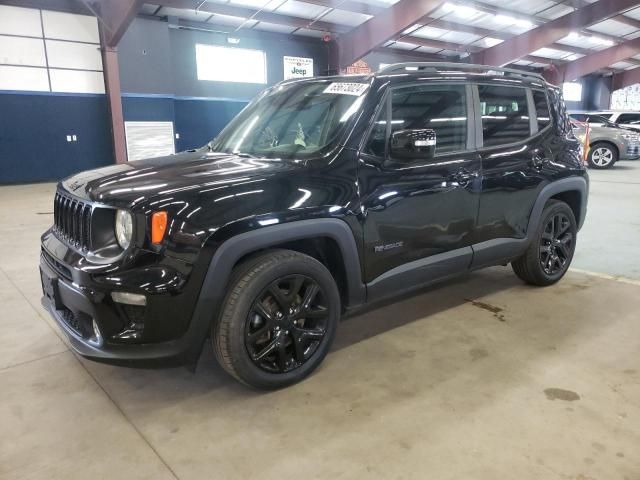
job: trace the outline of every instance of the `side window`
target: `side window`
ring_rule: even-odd
[[[377,117],[374,125],[369,135],[369,137],[364,149],[364,153],[381,157],[385,157],[386,139],[387,141],[386,135],[387,129],[388,111],[386,102],[386,98],[384,99],[385,105],[379,113]]]
[[[484,147],[509,144],[523,140],[530,136],[530,129],[526,90],[518,87],[478,85],[482,119],[483,143]]]
[[[467,122],[466,91],[464,85],[426,85],[395,89],[392,93],[391,104],[391,131],[415,129],[431,129],[436,131],[436,154],[465,150],[467,143]]]
[[[633,113],[629,114],[621,114],[618,118],[617,123],[624,124],[640,124],[640,114],[636,114]]]
[[[537,90],[533,90],[532,93],[536,111],[538,130],[542,130],[543,129],[550,124],[550,114],[549,107],[546,94],[544,91]]]

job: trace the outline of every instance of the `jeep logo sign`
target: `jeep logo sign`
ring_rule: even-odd
[[[297,57],[283,56],[284,70],[284,80],[296,78],[313,77],[313,59],[311,58]]]

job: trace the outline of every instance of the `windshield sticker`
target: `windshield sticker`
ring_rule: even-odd
[[[328,93],[348,95],[359,96],[366,91],[369,85],[368,84],[358,83],[338,82],[334,82],[329,85],[324,91],[324,93]]]

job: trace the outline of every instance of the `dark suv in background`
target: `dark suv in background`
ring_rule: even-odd
[[[536,74],[469,64],[396,64],[369,76],[327,77],[282,82],[258,95],[208,146],[168,157],[133,162],[78,174],[61,182],[56,189],[54,226],[42,236],[41,272],[45,303],[80,355],[113,363],[148,363],[172,358],[195,366],[205,340],[210,337],[217,358],[226,371],[245,384],[261,388],[277,388],[299,381],[315,369],[328,352],[341,314],[471,270],[511,262],[515,273],[527,283],[544,286],[555,283],[567,272],[586,211],[588,179],[560,92]]]

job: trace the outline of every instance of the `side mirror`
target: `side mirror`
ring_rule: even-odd
[[[414,129],[412,130],[399,130],[392,133],[390,145],[390,153],[392,158],[403,160],[426,160],[431,159],[435,156],[436,142],[436,132],[431,129]]]

